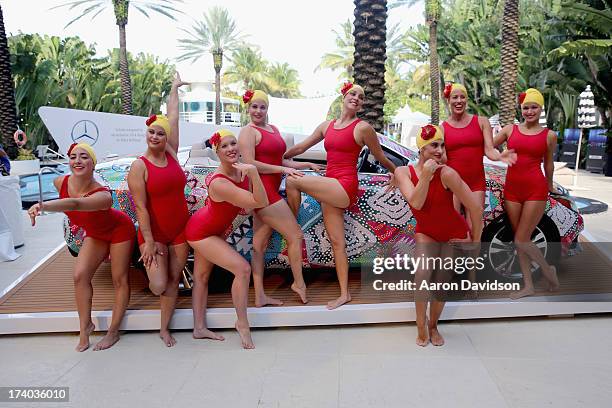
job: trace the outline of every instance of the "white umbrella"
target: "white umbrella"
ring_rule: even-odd
[[[582,129],[595,127],[597,123],[596,123],[594,95],[589,84],[586,88],[579,96],[578,115],[578,127]],[[578,185],[578,175],[580,155],[582,140],[582,135],[583,131],[581,131],[579,137],[576,159],[574,182],[573,186],[575,189]]]

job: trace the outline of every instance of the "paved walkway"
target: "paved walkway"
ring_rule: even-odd
[[[80,407],[258,407],[348,407],[441,407],[493,408],[502,407],[608,408],[612,399],[612,342],[612,316],[570,318],[492,320],[442,324],[441,329],[447,340],[446,346],[421,348],[413,344],[416,330],[413,324],[255,330],[253,338],[258,348],[250,351],[240,350],[238,336],[232,331],[220,331],[227,339],[223,342],[193,340],[188,332],[178,332],[178,345],[168,350],[153,332],[126,334],[114,348],[106,351],[77,353],[72,350],[77,341],[77,335],[6,336],[1,340],[0,357],[4,370],[0,370],[0,386],[46,385],[70,387],[71,403],[63,406]]]
[[[569,318],[502,319],[445,323],[440,326],[447,342],[446,346],[421,348],[414,346],[415,324],[405,324],[310,328],[287,328],[254,330],[255,351],[240,350],[238,336],[232,331],[220,331],[227,337],[225,342],[193,340],[190,332],[176,332],[178,343],[172,350],[164,347],[155,332],[127,333],[115,347],[107,351],[78,353],[72,351],[78,339],[75,334],[0,336],[0,386],[70,386],[71,403],[58,405],[45,403],[45,407],[63,406],[76,407],[198,407],[207,406],[234,407],[450,407],[590,407],[609,407],[612,400],[612,341],[612,314]],[[41,257],[62,242],[61,215],[44,216],[36,229],[32,229],[24,212],[26,246],[19,250],[25,256],[11,263],[0,263],[0,287],[4,287],[39,261]],[[590,189],[575,191],[575,195],[600,199],[612,205],[612,178],[580,173],[579,185]],[[612,211],[585,216],[586,229],[598,240],[612,242]],[[91,337],[94,342],[101,338],[99,333]]]

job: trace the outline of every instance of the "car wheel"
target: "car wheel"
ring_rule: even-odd
[[[485,259],[485,269],[487,278],[510,282],[521,281],[523,276],[520,267],[518,254],[513,243],[514,234],[508,219],[505,215],[500,217],[487,226],[482,234],[483,252]],[[532,235],[531,240],[541,251],[548,263],[554,263],[560,258],[560,236],[556,224],[548,217],[544,215],[536,227]],[[540,267],[533,261],[530,268],[534,282],[538,280],[541,272]]]

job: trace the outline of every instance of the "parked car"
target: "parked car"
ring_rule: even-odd
[[[385,194],[385,186],[388,180],[387,170],[364,148],[360,154],[358,164],[360,189],[358,201],[345,212],[346,248],[351,266],[357,267],[377,257],[411,253],[414,248],[414,234],[416,222],[408,205],[398,190]],[[484,213],[483,250],[491,270],[499,278],[509,280],[521,279],[517,256],[511,244],[513,235],[503,208],[503,187],[506,171],[504,164],[486,162],[485,169],[487,188]],[[561,194],[548,199],[545,213],[533,234],[532,239],[549,261],[557,260],[562,256],[570,255],[578,249],[577,239],[583,228],[583,220],[567,191],[558,185]],[[325,231],[320,204],[310,196],[303,194],[298,220],[304,234],[304,255],[303,263],[305,267],[333,267],[333,252]],[[124,159],[97,168],[96,172],[100,179],[111,188],[114,202],[113,206],[127,214],[136,222],[134,205],[128,189],[126,177],[132,159]],[[190,212],[194,212],[204,205],[207,194],[205,179],[215,171],[214,154],[211,150],[205,165],[186,165],[187,184],[184,191]],[[249,258],[252,245],[252,218],[247,214],[241,214],[235,220],[227,240],[245,257]],[[379,139],[387,157],[398,166],[416,162],[418,153],[379,134]],[[272,237],[265,259],[266,268],[289,268],[287,249],[280,235],[276,232]],[[82,231],[73,227],[66,220],[65,227],[67,244],[73,253],[77,253],[83,237]],[[324,163],[320,152],[315,152],[311,158]],[[284,180],[280,191],[284,196]],[[314,177],[320,174],[310,172]]]

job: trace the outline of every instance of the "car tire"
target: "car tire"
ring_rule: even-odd
[[[78,257],[78,252],[74,251],[73,249],[68,246],[67,246],[69,253],[74,257]]]
[[[485,275],[487,279],[493,279],[503,282],[513,282],[522,281],[522,274],[517,253],[512,243],[514,235],[507,216],[503,215],[492,222],[484,229],[482,236],[482,255],[485,259]],[[557,262],[561,254],[559,242],[560,236],[557,226],[548,216],[544,215],[533,232],[531,239],[542,252],[550,265]],[[540,278],[541,272],[539,265],[532,262],[532,278],[534,282]]]

